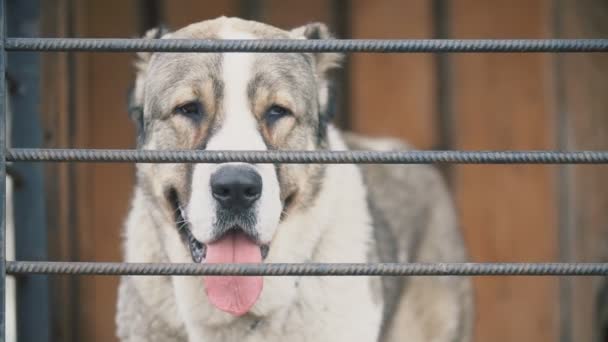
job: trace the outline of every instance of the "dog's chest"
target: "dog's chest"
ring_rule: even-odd
[[[349,278],[345,276],[340,278],[307,278],[303,279],[297,296],[293,303],[286,308],[262,319],[245,317],[228,326],[216,329],[202,328],[197,331],[189,331],[190,341],[227,341],[260,342],[291,341],[295,342],[322,341],[359,341],[366,342],[377,341],[383,307],[370,296],[369,285],[371,281],[365,277]]]

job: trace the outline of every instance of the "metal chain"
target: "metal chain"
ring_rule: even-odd
[[[126,162],[149,163],[212,163],[235,162],[262,163],[292,163],[307,164],[311,163],[338,164],[350,163],[361,164],[379,163],[384,164],[415,164],[438,163],[491,164],[608,164],[608,151],[573,151],[569,152],[549,151],[395,151],[391,152],[369,151],[214,151],[192,150],[171,151],[167,150],[117,150],[95,149],[8,149],[6,153],[6,161],[30,161],[39,162],[43,161],[64,162]]]
[[[438,52],[512,52],[608,52],[608,39],[540,39],[518,40],[499,39],[471,40],[360,40],[346,39],[316,40],[205,40],[175,39],[94,39],[68,38],[7,38],[5,44],[6,51],[93,51],[116,52],[151,51],[166,52],[368,52],[387,53],[406,52],[425,53]]]
[[[86,275],[233,275],[298,276],[438,276],[457,275],[461,276],[498,275],[536,275],[603,276],[608,275],[608,263],[387,263],[365,264],[360,263],[296,264],[201,264],[139,263],[104,263],[82,262],[41,262],[7,261],[6,266],[7,273],[15,275],[26,274],[63,274]]]

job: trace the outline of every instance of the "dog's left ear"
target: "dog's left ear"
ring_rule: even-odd
[[[319,92],[318,96],[320,109],[321,120],[325,123],[331,121],[334,115],[334,104],[332,85],[330,71],[339,67],[344,56],[339,53],[314,53],[315,70],[319,88]],[[315,22],[293,29],[291,32],[292,37],[296,39],[332,39],[334,38],[329,31],[328,27],[324,23]]]
[[[151,52],[138,52],[135,64],[136,74],[135,83],[129,94],[129,115],[136,125],[138,139],[138,143],[142,143],[144,136],[144,119],[143,115],[144,89],[144,85],[150,60],[153,53]],[[161,25],[160,27],[154,28],[147,31],[143,37],[145,39],[159,39],[169,33],[168,29],[164,26]]]

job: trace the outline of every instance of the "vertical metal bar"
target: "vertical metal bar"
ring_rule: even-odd
[[[12,113],[19,113],[10,117],[10,139],[5,146],[16,147],[30,147],[39,148],[44,146],[42,125],[40,112],[41,55],[21,52],[12,52],[7,55],[6,71],[18,84],[17,91],[10,95],[10,109]],[[14,168],[23,177],[23,185],[12,193],[14,222],[19,229],[15,229],[15,258],[21,260],[48,260],[47,219],[44,200],[44,165],[34,165],[30,163],[15,163]],[[48,276],[25,276],[17,278],[17,334],[20,341],[50,342],[50,288]],[[6,2],[6,8],[12,15],[6,18],[7,35],[21,37],[40,37],[40,0],[11,0]]]
[[[5,0],[0,0],[0,42],[1,46],[0,53],[0,143],[0,341],[5,341],[5,282],[6,278],[5,265],[5,201],[6,194],[5,181],[6,174],[5,163],[5,137],[6,127],[5,123],[6,117],[6,72],[5,68],[6,58],[6,53],[4,46],[6,30],[5,13]]]

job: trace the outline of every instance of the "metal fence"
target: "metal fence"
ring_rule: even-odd
[[[405,263],[347,264],[152,264],[5,261],[5,190],[6,162],[83,162],[198,163],[244,162],[255,163],[374,163],[397,164],[432,163],[501,164],[511,163],[524,164],[608,164],[608,151],[412,151],[390,152],[352,151],[274,151],[270,152],[248,151],[167,151],[52,149],[6,149],[6,78],[0,82],[0,186],[2,193],[0,197],[0,216],[2,223],[0,230],[0,340],[4,340],[5,309],[5,279],[7,274],[133,275],[249,275],[282,276],[294,275],[321,276],[371,275],[378,276],[456,275],[463,276],[490,275],[550,275],[557,276],[608,275],[608,263]],[[227,40],[223,41],[197,40],[90,39],[6,38],[5,1],[0,0],[0,75],[5,78],[7,51],[95,51],[118,52],[147,51],[188,52],[368,52],[380,53],[513,52],[529,53],[568,52],[608,52],[608,39],[512,40],[257,40]]]

